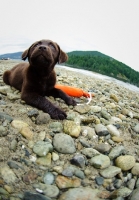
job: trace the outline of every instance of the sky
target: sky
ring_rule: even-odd
[[[139,72],[139,0],[0,0],[0,54],[17,52],[26,50],[32,43],[38,40],[45,39],[49,39],[57,42],[63,51],[68,52],[75,50],[86,50],[98,51],[112,57],[121,62],[129,66]]]

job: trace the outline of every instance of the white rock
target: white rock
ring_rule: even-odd
[[[111,125],[107,125],[107,128],[109,132],[112,136],[120,136],[120,132],[118,130],[114,125],[110,124]]]

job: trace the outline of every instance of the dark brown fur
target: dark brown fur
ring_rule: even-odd
[[[68,105],[76,105],[76,102],[62,91],[59,89],[54,88],[56,81],[56,75],[54,69],[56,62],[61,63],[66,61],[68,57],[66,53],[62,51],[58,45],[54,42],[50,40],[42,40],[36,42],[29,47],[26,51],[24,51],[22,55],[22,59],[24,60],[28,58],[29,63],[21,63],[17,65],[10,70],[5,71],[3,75],[3,79],[5,83],[12,86],[21,91],[21,97],[26,103],[44,111],[50,114],[51,118],[58,119],[66,119],[66,113],[57,107],[52,104],[45,96],[52,96],[56,98],[60,98],[64,100]]]

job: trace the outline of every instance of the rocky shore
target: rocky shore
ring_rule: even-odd
[[[77,87],[95,94],[90,103],[86,104],[87,100],[84,96],[76,100],[78,104],[76,107],[68,106],[60,99],[48,98],[53,103],[67,112],[67,119],[63,121],[52,120],[48,114],[30,106],[20,99],[20,92],[4,84],[2,78],[3,72],[18,63],[17,61],[0,61],[0,200],[106,200],[138,200],[139,194],[139,93],[131,91],[123,87],[112,82],[108,82],[60,68],[56,68],[58,83]]]

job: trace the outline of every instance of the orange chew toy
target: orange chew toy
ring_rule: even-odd
[[[64,92],[70,96],[76,97],[80,98],[79,97],[83,96],[89,98],[89,96],[90,98],[90,94],[86,92],[81,89],[70,86],[60,85],[61,84],[56,84],[55,87],[56,88],[60,89]],[[94,94],[91,95],[92,96],[94,96]]]

